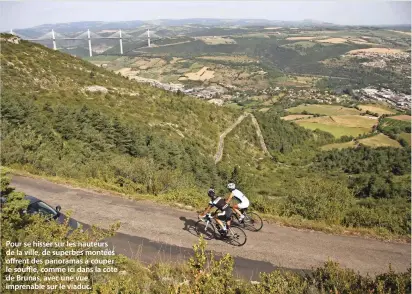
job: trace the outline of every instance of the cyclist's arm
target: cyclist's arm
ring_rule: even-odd
[[[226,200],[226,203],[229,203],[233,197],[233,193],[231,192],[229,196]]]
[[[200,216],[203,217],[214,207],[211,205],[210,204]]]

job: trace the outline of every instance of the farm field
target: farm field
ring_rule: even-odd
[[[409,146],[411,146],[411,133],[402,133],[401,132],[400,137],[404,139],[408,142]]]
[[[257,62],[258,60],[254,58],[251,58],[245,55],[228,55],[224,56],[205,56],[197,57],[197,59],[205,60],[218,61],[223,61],[237,63],[250,63]]]
[[[354,141],[349,141],[351,142],[337,143],[329,144],[325,145],[320,148],[321,150],[326,151],[334,149],[352,148],[356,146],[355,145]]]
[[[379,105],[366,104],[364,105],[359,105],[359,108],[363,111],[369,111],[373,113],[378,113],[379,115],[388,114],[394,114],[395,112],[387,107]]]
[[[400,49],[384,48],[368,48],[364,49],[358,49],[349,51],[348,54],[368,53],[372,53],[387,54],[394,54],[404,52],[404,51]]]
[[[288,113],[301,113],[305,111],[309,113],[315,114],[328,115],[354,115],[362,113],[358,110],[354,108],[349,108],[337,105],[330,105],[308,104],[304,104],[298,106],[287,109]]]
[[[313,117],[313,115],[302,115],[299,114],[295,115],[288,115],[280,118],[287,121],[291,121],[300,119],[304,119]]]
[[[371,137],[358,140],[358,142],[366,146],[373,147],[371,148],[384,147],[389,147],[400,148],[402,147],[399,143],[398,141],[392,139],[385,135],[381,133]],[[321,150],[327,151],[328,150],[337,149],[350,148],[354,148],[356,145],[354,141],[349,141],[351,142],[338,143],[328,144],[321,147]]]
[[[395,133],[404,132],[410,132],[411,127],[410,116],[405,115],[401,115],[399,116],[387,117],[380,121],[380,127],[387,131],[393,130]]]
[[[408,115],[400,115],[396,116],[388,117],[388,119],[399,120],[404,121],[408,121],[410,122],[412,117]]]
[[[347,136],[351,136],[356,137],[362,134],[365,134],[371,131],[370,130],[369,128],[359,127],[347,127],[339,125],[325,124],[323,123],[311,122],[307,120],[299,120],[295,122],[303,127],[313,130],[317,129],[331,133],[334,137],[339,138],[346,135]]]
[[[369,133],[372,129],[373,125],[377,124],[377,119],[375,118],[368,117],[356,115],[342,115],[340,116],[324,116],[298,120],[295,122],[302,126],[313,130],[318,128],[318,129],[329,132],[337,138],[346,135],[355,137],[362,134]]]
[[[359,142],[364,145],[375,148],[378,147],[390,147],[401,148],[401,145],[396,141],[381,133],[380,134],[368,138],[360,139]]]

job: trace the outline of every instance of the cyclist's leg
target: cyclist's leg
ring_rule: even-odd
[[[242,214],[239,210],[239,208],[238,204],[234,204],[233,206],[232,204],[232,207],[236,214],[240,217]]]
[[[222,216],[224,219],[225,215],[225,212],[219,212],[221,213],[217,213],[214,218],[215,218],[216,221],[219,225],[221,229],[224,229],[225,225],[224,227],[224,224],[222,220]]]
[[[232,213],[233,213],[231,208],[229,208],[231,207],[227,208],[226,213],[226,217],[227,229],[228,227],[228,230],[231,225],[231,219]]]
[[[237,205],[238,209],[244,210],[244,209],[248,208],[250,203],[249,202],[247,199],[243,201]],[[244,216],[239,210],[240,215],[240,219],[243,219],[244,217]]]

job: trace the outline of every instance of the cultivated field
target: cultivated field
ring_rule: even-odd
[[[312,114],[331,115],[354,115],[362,113],[358,110],[354,108],[349,108],[337,105],[330,105],[308,104],[303,104],[296,107],[293,107],[286,110],[290,113],[301,113],[305,111]]]
[[[378,123],[377,119],[376,117],[372,117],[356,115],[336,115],[334,116],[324,116],[308,118],[301,119],[296,121],[296,123],[306,128],[314,130],[315,129],[319,129],[324,131],[329,132],[338,138],[344,135],[353,136],[355,137],[361,134],[369,133],[372,129],[372,127]]]
[[[325,43],[338,44],[342,43],[346,43],[348,41],[344,38],[328,38],[330,39],[325,39],[317,40],[317,42]]]
[[[390,119],[405,121],[411,121],[411,116],[405,115],[397,115],[399,116],[395,116],[387,117]]]
[[[220,37],[214,36],[211,36],[207,37],[198,37],[196,38],[202,41],[206,44],[210,45],[229,44],[236,44],[236,41],[233,39]]]
[[[352,148],[356,146],[355,145],[354,141],[350,141],[350,142],[339,143],[335,143],[322,146],[320,149],[325,151],[335,149]]]
[[[411,146],[411,134],[409,133],[402,133],[401,132],[400,137],[404,139],[408,142],[409,146]]]
[[[315,39],[318,37],[308,36],[303,36],[299,37],[289,37],[285,39],[287,40],[310,40]]]
[[[317,123],[329,125],[337,125],[347,127],[355,127],[370,128],[378,122],[376,117],[368,117],[356,115],[343,115],[339,116],[325,116],[309,118],[304,120],[305,121],[313,123]]]
[[[204,81],[212,79],[214,76],[214,71],[209,70],[209,68],[208,67],[204,67],[195,73],[189,73],[185,74],[185,77],[178,79],[182,81],[186,79],[194,81]]]
[[[401,146],[398,141],[392,139],[385,135],[381,133],[380,134],[368,138],[360,139],[359,142],[364,145],[371,147],[391,147],[400,148]]]
[[[392,139],[385,135],[381,133],[371,137],[358,140],[358,142],[362,144],[373,148],[382,147],[389,147],[400,148],[402,147],[399,143],[398,141]],[[341,143],[337,143],[325,145],[320,148],[323,150],[339,149],[346,148],[352,148],[356,146],[355,142],[354,141],[350,141],[350,142]]]
[[[313,117],[313,115],[303,115],[297,114],[299,115],[290,115],[283,117],[280,118],[287,121],[291,121],[299,119],[304,119]]]
[[[258,60],[254,58],[251,58],[246,55],[229,55],[227,56],[203,56],[196,58],[198,59],[216,61],[224,61],[238,63],[248,63],[257,62]]]
[[[404,51],[400,49],[382,48],[367,48],[365,49],[358,49],[349,51],[348,54],[353,54],[366,53],[370,53],[387,54],[395,54],[404,52]]]
[[[366,116],[352,115],[339,115],[337,116],[330,116],[330,117],[334,124],[342,125],[348,127],[367,127],[371,128],[378,123],[378,119],[375,117]]]
[[[356,137],[362,134],[365,134],[371,131],[370,130],[369,128],[355,127],[347,127],[339,125],[325,124],[315,122],[311,122],[307,120],[298,120],[295,122],[303,127],[313,130],[317,129],[331,133],[334,137],[339,138],[345,135],[347,136],[351,136]]]
[[[365,105],[359,105],[359,107],[363,112],[369,111],[373,113],[378,113],[379,115],[388,114],[394,114],[395,112],[383,106],[379,105],[372,105],[369,104]]]

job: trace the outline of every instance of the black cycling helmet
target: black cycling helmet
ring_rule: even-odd
[[[208,196],[212,198],[215,198],[215,192],[213,188],[210,188],[208,191]]]

